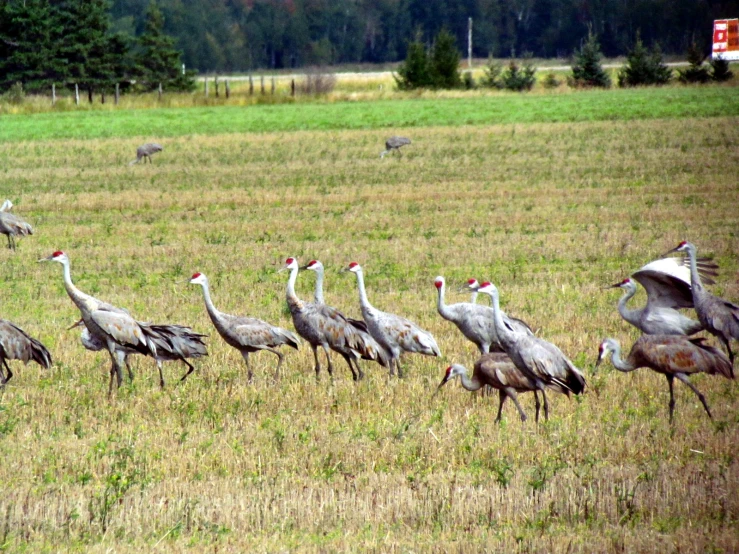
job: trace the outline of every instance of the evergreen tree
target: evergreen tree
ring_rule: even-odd
[[[420,35],[417,35],[416,39],[408,45],[407,54],[405,61],[398,69],[398,74],[393,76],[397,85],[400,90],[408,90],[418,88],[431,87],[433,84],[431,65],[425,46],[420,39]]]
[[[500,80],[503,88],[519,92],[531,90],[536,82],[535,74],[536,70],[531,61],[531,55],[527,54],[521,67],[516,62],[512,60],[507,68],[500,77]]]
[[[596,36],[593,32],[591,27],[588,32],[587,40],[575,54],[575,58],[572,67],[572,75],[569,80],[572,87],[601,87],[608,88],[611,84],[610,76],[605,72],[600,63],[601,57],[600,47]]]
[[[430,58],[431,68],[431,78],[434,87],[445,89],[461,88],[462,83],[461,77],[459,71],[460,54],[456,45],[456,40],[454,36],[443,28],[436,37],[434,43]]]
[[[727,81],[733,77],[733,74],[730,69],[728,61],[721,57],[718,57],[711,60],[710,64],[711,66],[711,76],[712,80],[719,82]]]
[[[687,55],[687,60],[689,64],[689,68],[682,70],[678,70],[679,80],[684,83],[707,83],[711,78],[709,71],[703,64],[706,57],[701,50],[693,38],[688,48]]]
[[[65,64],[60,60],[54,44],[54,37],[59,33],[57,21],[47,0],[27,0],[23,2],[4,2],[0,7],[0,91],[8,90],[15,82],[22,83],[23,89],[29,92],[47,91],[53,82],[63,82],[66,74]]]
[[[160,82],[165,89],[187,91],[195,89],[194,71],[189,71],[183,74],[181,70],[180,52],[174,47],[175,39],[164,33],[164,17],[156,2],[152,1],[149,5],[147,13],[144,31],[138,38],[140,50],[137,60],[137,69],[145,90],[155,90]]]
[[[644,45],[638,33],[633,49],[627,54],[627,62],[619,72],[618,77],[618,85],[621,87],[645,85],[662,85],[668,83],[672,75],[672,70],[663,63],[661,50],[655,45],[650,52]]]

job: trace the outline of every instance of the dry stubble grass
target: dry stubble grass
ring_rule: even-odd
[[[679,386],[675,427],[667,425],[667,388],[663,378],[646,370],[626,375],[606,369],[591,375],[599,340],[612,335],[629,344],[637,335],[616,313],[617,292],[601,290],[687,237],[720,262],[723,271],[715,292],[737,300],[738,120],[726,119],[414,129],[404,156],[377,159],[386,132],[338,132],[190,137],[169,140],[153,165],[125,166],[140,139],[0,144],[0,190],[38,230],[3,258],[3,315],[47,343],[56,361],[51,371],[19,367],[0,404],[0,538],[7,549],[172,550],[346,550],[675,552],[736,551],[738,402],[735,383],[703,375],[693,379],[711,403],[716,421],[709,421],[693,394]],[[339,359],[334,383],[314,381],[310,348],[289,352],[280,383],[271,382],[273,356],[257,356],[255,382],[248,386],[240,357],[213,332],[198,289],[182,282],[196,269],[209,275],[215,302],[223,311],[248,314],[291,327],[284,303],[285,276],[275,274],[287,255],[321,259],[327,267],[327,301],[358,316],[354,278],[337,270],[353,259],[363,264],[374,304],[410,317],[435,334],[445,358],[406,357],[407,380],[389,380],[379,368],[369,367],[367,380],[355,386]],[[449,361],[473,365],[476,350],[435,313],[433,277],[441,273],[454,285],[471,276],[496,281],[506,310],[533,323],[586,371],[591,387],[576,401],[551,394],[552,418],[546,425],[520,424],[509,405],[502,426],[493,425],[497,400],[473,396],[452,383],[431,397]],[[138,379],[105,401],[107,357],[83,351],[76,332],[63,331],[78,315],[62,288],[60,267],[34,263],[57,248],[69,252],[77,285],[150,321],[186,323],[210,334],[210,355],[184,385],[174,384],[183,368],[167,364],[168,388],[159,391],[152,363],[138,359]],[[313,282],[311,274],[299,277],[299,294],[308,298]],[[523,407],[533,416],[533,403],[527,394]],[[467,300],[453,292],[448,301]]]

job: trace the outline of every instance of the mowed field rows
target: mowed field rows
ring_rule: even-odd
[[[379,158],[388,130],[311,131],[171,137],[152,165],[127,166],[138,145],[157,136],[7,142],[0,145],[0,190],[35,227],[36,235],[21,240],[17,252],[2,250],[2,315],[44,342],[55,357],[51,371],[17,365],[0,402],[0,544],[12,551],[356,551],[737,552],[739,400],[737,384],[713,375],[691,379],[706,396],[716,419],[709,420],[694,394],[678,383],[675,425],[667,422],[668,389],[664,378],[646,369],[623,375],[606,363],[593,373],[599,341],[612,335],[628,348],[638,335],[615,311],[620,291],[604,289],[687,238],[722,266],[714,293],[739,300],[739,122],[735,116],[700,119],[394,128],[414,141],[402,154]],[[228,313],[251,315],[293,329],[285,302],[286,274],[276,274],[288,256],[325,263],[327,303],[359,317],[355,276],[338,271],[354,260],[363,265],[371,303],[410,318],[436,335],[443,358],[405,357],[406,379],[390,379],[381,367],[364,365],[368,377],[355,385],[342,359],[335,357],[336,375],[316,382],[310,348],[287,352],[281,380],[273,382],[274,355],[252,355],[256,378],[249,385],[241,356],[221,340],[207,318],[200,289],[186,282],[195,270],[208,274],[216,307]],[[530,419],[523,425],[509,403],[500,426],[494,424],[498,398],[466,393],[455,381],[433,395],[450,362],[473,366],[478,350],[436,312],[435,275],[446,276],[449,303],[469,299],[455,290],[468,278],[489,279],[500,288],[502,309],[531,323],[542,337],[557,344],[586,374],[589,389],[578,399],[550,393],[551,420],[534,425],[532,395],[520,395]],[[35,261],[61,249],[72,258],[72,277],[80,289],[130,310],[139,320],[187,324],[209,335],[210,354],[184,384],[177,384],[185,366],[166,363],[167,388],[160,391],[154,362],[136,358],[136,379],[106,400],[108,356],[84,351],[77,331],[65,331],[79,316],[63,287],[60,266]],[[297,279],[300,297],[310,298],[315,277],[308,271]]]

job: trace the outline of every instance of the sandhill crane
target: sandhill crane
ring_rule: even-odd
[[[8,248],[16,250],[15,236],[25,236],[33,234],[33,227],[20,217],[7,211],[0,211],[0,233],[5,234],[8,240]],[[12,203],[9,204],[12,208]]]
[[[726,348],[733,367],[734,355],[730,346],[730,339],[739,340],[739,306],[707,292],[704,288],[702,283],[696,251],[696,247],[691,243],[684,241],[671,251],[687,252],[690,265],[692,293],[694,306],[699,319],[707,331],[719,338]]]
[[[433,280],[438,292],[437,303],[437,309],[441,317],[455,324],[465,337],[476,345],[482,354],[490,352],[502,352],[503,348],[500,344],[496,333],[493,310],[485,306],[468,303],[459,303],[448,305],[444,303],[445,289],[445,278],[438,276]],[[530,331],[527,325],[521,321],[510,318],[504,314],[504,318],[508,324],[515,327],[521,332]]]
[[[472,379],[468,378],[467,370],[463,365],[455,364],[447,368],[445,376],[437,390],[453,378],[459,377],[463,388],[469,391],[477,391],[486,385],[499,391],[499,406],[495,423],[501,422],[502,410],[506,398],[511,398],[518,410],[522,422],[528,418],[518,402],[517,392],[534,392],[536,413],[534,421],[539,422],[540,404],[536,383],[518,369],[506,353],[488,353],[479,358],[474,365]]]
[[[646,367],[666,376],[670,390],[669,419],[672,424],[675,403],[672,380],[676,377],[692,390],[697,395],[709,417],[712,418],[708,405],[704,397],[688,379],[689,374],[704,372],[710,374],[719,374],[729,379],[734,379],[732,364],[719,349],[703,344],[704,338],[692,339],[683,336],[667,335],[642,335],[634,344],[626,359],[622,361],[620,344],[615,339],[607,338],[601,343],[596,368],[610,355],[613,366],[620,371],[629,372],[642,367]]]
[[[130,162],[129,165],[133,165],[140,162],[143,158],[145,164],[147,159],[148,159],[151,164],[152,162],[151,156],[163,150],[162,146],[156,143],[145,143],[137,148],[136,153],[136,159]]]
[[[365,346],[360,352],[362,359],[376,361],[384,367],[389,367],[389,355],[372,337],[369,333],[365,322],[348,317],[346,317],[346,321],[360,334],[362,340],[360,344]],[[313,271],[316,275],[316,282],[314,292],[314,303],[318,305],[324,305],[323,287],[324,275],[324,265],[319,261],[313,260],[301,269]],[[359,365],[354,352],[350,349],[335,350],[342,355],[352,371],[353,378],[361,380],[364,375]]]
[[[275,326],[256,318],[232,315],[221,312],[216,309],[211,299],[208,279],[203,273],[195,273],[189,283],[201,285],[207,311],[216,329],[226,343],[240,351],[247,366],[249,383],[253,378],[249,357],[250,352],[268,351],[278,356],[278,362],[275,372],[275,379],[279,379],[279,371],[285,356],[275,348],[283,345],[287,345],[297,350],[299,346],[299,340],[297,336],[288,330]]]
[[[157,353],[155,359],[160,378],[160,387],[165,388],[162,367],[162,361],[181,361],[188,367],[188,371],[181,377],[180,381],[184,381],[194,370],[194,366],[187,361],[188,358],[197,358],[208,355],[206,346],[203,340],[207,335],[196,333],[188,326],[165,324],[160,325],[138,322],[143,327],[147,327],[151,332],[151,337],[157,348]],[[96,337],[92,335],[81,319],[70,328],[83,327],[80,339],[82,344],[87,350],[95,352],[105,349],[105,344]],[[123,362],[128,370],[129,376],[133,382],[133,374],[128,357],[132,354],[141,354],[137,350],[117,345],[117,354],[123,351]],[[167,344],[163,346],[160,344],[163,340]]]
[[[386,149],[381,153],[380,157],[382,158],[392,150],[395,149],[400,153],[400,147],[411,144],[411,140],[405,137],[395,136],[389,137],[386,142]]]
[[[663,258],[649,263],[632,274],[633,279],[628,278],[610,287],[621,288],[626,292],[618,302],[618,310],[623,318],[646,334],[691,335],[703,330],[703,325],[698,321],[691,319],[680,313],[677,309],[693,307],[689,267],[675,258]],[[626,303],[636,294],[637,288],[634,279],[641,283],[648,295],[647,305],[640,309],[628,309]],[[699,272],[712,285],[714,283],[708,276],[715,276],[717,266],[705,260],[699,260]]]
[[[466,284],[462,286],[459,290],[459,292],[467,291],[471,291],[470,298],[470,303],[476,304],[478,295],[478,290],[480,285],[477,279],[471,278],[467,280]]]
[[[490,295],[492,299],[496,329],[501,345],[519,370],[535,382],[537,389],[541,391],[544,401],[545,418],[548,417],[548,402],[544,389],[546,387],[569,396],[569,393],[580,394],[585,388],[585,380],[581,371],[553,344],[529,333],[523,333],[514,329],[505,323],[499,304],[499,294],[497,289],[491,282],[484,282],[478,292]]]
[[[41,258],[39,262],[52,261],[62,264],[64,286],[71,299],[80,311],[83,320],[85,325],[93,336],[105,344],[112,361],[110,376],[108,395],[112,394],[113,379],[116,375],[118,388],[122,383],[122,365],[124,353],[119,347],[129,348],[145,355],[149,355],[156,358],[158,344],[165,344],[155,342],[151,329],[135,320],[127,311],[97,299],[80,291],[71,281],[70,259],[63,251],[57,251],[46,258]]]
[[[433,336],[410,321],[402,317],[376,309],[369,302],[367,298],[362,269],[358,262],[351,262],[345,271],[353,272],[357,278],[361,310],[370,335],[390,354],[390,375],[394,375],[394,369],[397,368],[398,377],[403,377],[399,359],[406,352],[435,356],[441,356],[439,348]]]
[[[351,325],[346,317],[336,309],[321,303],[310,303],[300,300],[295,292],[295,283],[300,269],[296,258],[290,257],[285,260],[285,266],[278,271],[290,271],[286,291],[287,304],[292,316],[294,326],[300,336],[310,344],[314,355],[316,378],[318,379],[320,372],[320,363],[317,350],[319,346],[323,349],[326,355],[329,375],[333,377],[333,366],[330,355],[329,348],[338,352],[343,356],[347,354],[356,359],[365,355],[372,355],[376,358],[382,356],[382,352],[371,353],[372,344],[364,340],[364,336],[355,326]],[[359,380],[361,373],[357,374],[350,363],[354,380]]]
[[[41,342],[33,338],[18,326],[7,320],[0,319],[0,386],[3,387],[12,378],[13,374],[6,360],[22,360],[26,365],[30,359],[46,369],[50,368],[52,361],[51,355]],[[7,374],[3,373],[3,366]]]

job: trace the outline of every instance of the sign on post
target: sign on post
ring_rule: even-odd
[[[714,20],[712,59],[721,58],[725,60],[739,60],[739,19]]]

